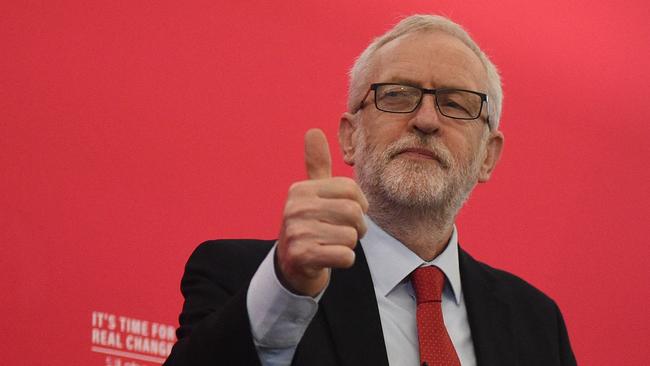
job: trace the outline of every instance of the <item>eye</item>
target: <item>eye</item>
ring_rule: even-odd
[[[379,110],[391,112],[396,112],[400,113],[412,111],[416,107],[421,95],[420,89],[405,85],[389,84],[380,85],[376,92],[376,105]]]
[[[410,93],[407,89],[400,87],[392,87],[392,88],[384,90],[381,95],[382,97],[387,98],[403,97],[407,96],[412,93]]]
[[[399,99],[404,98],[414,98],[419,96],[419,90],[412,88],[401,86],[390,86],[385,89],[381,91],[381,98]]]
[[[398,97],[406,95],[406,94],[404,90],[392,90],[390,91],[386,91],[388,92],[384,93],[384,97]]]
[[[451,108],[464,111],[467,111],[467,109],[463,106],[451,100],[447,100],[446,102],[445,100],[442,107],[447,108]]]

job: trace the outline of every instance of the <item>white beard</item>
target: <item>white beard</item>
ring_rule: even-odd
[[[450,151],[432,136],[419,137],[411,134],[391,144],[383,151],[377,151],[377,147],[368,145],[364,128],[360,127],[358,144],[355,154],[355,171],[360,187],[379,211],[397,210],[401,212],[412,209],[437,216],[445,221],[453,219],[469,196],[478,179],[481,162],[479,148],[470,161],[460,162],[454,158]],[[434,152],[437,160],[411,159],[397,154],[407,148],[425,148]]]

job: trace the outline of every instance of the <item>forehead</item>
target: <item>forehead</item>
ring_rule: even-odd
[[[371,64],[370,74],[373,82],[405,82],[414,83],[420,86],[433,88],[440,87],[452,87],[483,91],[487,91],[487,77],[485,69],[477,55],[460,40],[446,33],[438,31],[424,31],[405,35],[389,42],[376,51]]]

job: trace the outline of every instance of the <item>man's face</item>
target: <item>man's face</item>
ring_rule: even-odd
[[[433,95],[425,95],[418,109],[412,113],[400,114],[383,112],[376,109],[373,103],[374,96],[372,91],[366,99],[364,108],[353,115],[348,113],[343,115],[340,136],[346,162],[354,166],[359,184],[372,202],[404,207],[418,207],[456,213],[473,188],[477,181],[487,181],[501,149],[502,137],[499,132],[490,132],[483,118],[471,121],[455,120],[441,115],[437,112]],[[485,69],[476,55],[460,41],[453,37],[439,32],[425,32],[406,35],[390,42],[378,50],[373,59],[370,72],[372,82],[392,82],[413,85],[430,89],[449,87],[485,92],[487,88]]]

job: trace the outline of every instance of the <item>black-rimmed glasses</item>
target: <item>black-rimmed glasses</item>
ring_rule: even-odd
[[[481,116],[482,108],[485,101],[486,105],[488,100],[486,94],[470,90],[449,88],[429,89],[406,85],[391,83],[373,83],[370,87],[357,110],[361,109],[366,98],[371,89],[375,92],[374,103],[377,109],[385,112],[394,113],[410,113],[416,110],[421,103],[424,94],[431,94],[435,96],[435,103],[440,113],[444,116],[455,119],[466,120],[474,120]]]

